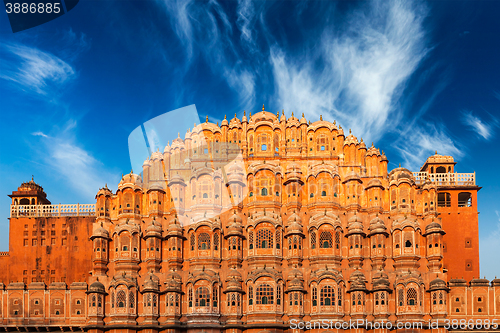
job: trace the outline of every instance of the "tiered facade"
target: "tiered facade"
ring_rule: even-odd
[[[80,329],[96,332],[290,332],[298,322],[311,325],[325,320],[339,323],[362,319],[371,322],[421,322],[425,330],[431,319],[470,319],[491,320],[500,315],[500,280],[479,279],[477,191],[474,174],[456,174],[453,158],[436,154],[428,158],[419,173],[400,167],[388,172],[388,161],[383,152],[351,134],[345,135],[341,126],[323,120],[308,123],[306,119],[273,114],[263,110],[252,116],[225,120],[219,126],[208,122],[198,125],[168,145],[163,152],[156,152],[144,163],[142,175],[131,173],[123,176],[116,193],[105,187],[98,191],[95,205],[51,205],[41,187],[30,181],[11,194],[10,251],[1,254],[0,320],[5,328],[21,327],[25,330]],[[240,153],[243,163],[223,164]],[[317,327],[314,332],[326,331]]]

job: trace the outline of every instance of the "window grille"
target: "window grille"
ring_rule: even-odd
[[[320,247],[323,248],[331,248],[332,246],[332,236],[331,232],[327,231],[322,231],[320,234]]]
[[[257,287],[256,292],[256,304],[261,304],[265,305],[266,304],[274,304],[274,292],[273,287],[268,284],[261,284]]]
[[[198,236],[198,249],[201,250],[205,250],[210,249],[210,238],[209,234],[205,233],[200,233]]]
[[[257,248],[272,248],[273,246],[273,236],[271,230],[267,229],[260,229],[257,233]]]

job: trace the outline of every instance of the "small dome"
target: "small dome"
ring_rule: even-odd
[[[148,278],[145,279],[143,287],[144,287],[144,291],[158,291],[159,289],[159,285],[158,283],[159,279],[155,275],[151,273],[148,277]]]
[[[162,229],[161,225],[162,224],[158,222],[153,218],[146,228],[145,230],[146,234],[146,236],[161,236]]]
[[[364,234],[362,220],[361,222],[355,212],[355,214],[350,218],[349,219],[347,224],[348,230],[348,231],[347,235],[352,234],[358,233],[360,234]]]
[[[221,126],[228,126],[228,122],[227,117],[225,114],[224,118],[221,123]]]
[[[383,220],[378,217],[378,214],[375,218],[370,221],[370,227],[369,225],[370,234],[382,233],[386,232],[386,228],[387,229]]]
[[[227,235],[225,236],[230,236],[235,235],[239,236],[243,235],[242,218],[237,213],[235,209],[234,212],[232,216],[230,217],[228,221],[229,225],[227,226],[228,230]]]
[[[287,221],[286,231],[287,235],[292,234],[303,234],[303,228],[301,219],[299,215],[294,211],[289,217]]]
[[[442,289],[446,289],[447,287],[446,282],[441,279],[437,278],[430,282],[429,286],[431,290]]]
[[[89,286],[88,292],[91,293],[99,293],[104,294],[105,292],[105,287],[101,282],[97,281],[93,283]]]
[[[179,222],[179,221],[176,214],[172,222],[168,225],[167,232],[168,236],[173,236],[182,237],[183,229]]]
[[[307,121],[304,116],[304,113],[302,113],[302,116],[300,120],[300,124],[306,124],[307,126]]]
[[[103,224],[101,221],[101,225],[96,229],[94,231],[92,235],[92,239],[95,238],[99,237],[100,238],[109,238],[109,233],[104,227],[103,229]]]

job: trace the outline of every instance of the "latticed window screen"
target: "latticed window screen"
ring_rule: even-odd
[[[297,236],[293,236],[293,248],[296,249],[297,249],[298,239],[297,239],[298,237]]]
[[[317,146],[316,150],[319,151],[328,151],[329,149],[329,144],[328,139],[325,135],[321,135],[317,138],[316,143],[317,141]]]
[[[98,295],[98,307],[101,307],[102,305],[102,295]]]
[[[251,286],[249,286],[248,291],[249,305],[252,305],[253,303],[253,287]]]
[[[173,307],[174,303],[174,296],[171,294],[168,298],[168,305],[171,307]]]
[[[257,233],[257,243],[256,247],[259,248],[272,248],[273,246],[273,233],[268,229],[260,229]]]
[[[320,247],[323,248],[331,248],[332,246],[332,233],[329,231],[322,231],[320,234]]]
[[[279,249],[281,248],[281,233],[280,229],[277,229],[276,232],[276,248]]]
[[[213,288],[213,306],[216,307],[217,307],[218,303],[218,285],[214,285]]]
[[[130,308],[134,308],[135,304],[135,296],[133,292],[131,290],[129,293],[129,306]]]
[[[338,300],[338,306],[341,306],[342,304],[342,288],[340,287],[338,287],[338,292],[337,296]]]
[[[313,287],[312,292],[312,304],[313,306],[317,306],[317,288],[315,287]]]
[[[219,237],[218,233],[215,233],[214,236],[214,250],[218,250],[219,244]]]
[[[195,305],[198,306],[202,307],[211,305],[210,304],[210,294],[208,288],[204,287],[199,287],[196,289],[195,296]]]
[[[439,304],[443,304],[443,292],[439,292]]]
[[[157,296],[155,293],[153,296],[153,307],[156,307],[157,305]]]
[[[435,292],[433,293],[432,294],[432,302],[434,305],[437,304],[437,293]]]
[[[385,305],[385,292],[382,292],[380,293],[381,305]]]
[[[117,303],[116,303],[119,308],[125,307],[126,301],[126,296],[125,291],[121,290],[117,292]]]
[[[335,289],[330,286],[325,286],[321,288],[320,297],[320,305],[323,306],[330,306],[335,304],[335,297],[334,290]]]
[[[340,233],[338,230],[335,234],[335,248],[338,249],[340,248]]]
[[[115,296],[114,292],[111,292],[111,307],[114,308],[115,304]]]
[[[314,231],[312,231],[310,236],[311,240],[311,248],[314,249],[316,248],[316,232]]]
[[[235,306],[236,304],[236,297],[234,293],[231,294],[231,299],[230,304],[231,306]]]
[[[145,306],[146,306],[150,307],[151,305],[151,294],[146,294],[144,298],[144,302]]]
[[[398,292],[398,302],[399,306],[403,306],[404,300],[404,293],[403,289],[399,289]]]
[[[268,284],[261,284],[257,287],[256,292],[256,304],[274,304],[274,291],[272,286]]]
[[[362,297],[361,293],[358,293],[357,298],[357,304],[360,305],[362,304]],[[364,302],[364,299],[363,300]]]
[[[198,236],[198,249],[201,250],[205,250],[210,249],[210,235],[206,233],[200,233]]]
[[[192,288],[189,288],[188,295],[189,303],[189,307],[192,307],[193,296],[193,292]]]
[[[277,285],[276,300],[277,298],[277,305],[280,305],[281,303],[281,286],[279,285]]]
[[[190,238],[190,242],[191,250],[194,250],[195,244],[195,235],[193,234],[191,234]]]
[[[176,301],[175,306],[178,307],[179,307],[180,298],[179,294],[176,294]],[[156,298],[156,295],[155,296]]]
[[[413,288],[408,288],[407,293],[407,305],[416,305],[417,303],[417,293],[415,289]]]
[[[91,306],[94,307],[96,306],[96,297],[94,294],[91,299]]]
[[[250,231],[249,234],[249,249],[253,249],[253,231]]]

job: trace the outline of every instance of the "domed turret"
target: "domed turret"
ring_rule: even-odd
[[[87,293],[93,293],[106,294],[105,287],[102,283],[98,280],[96,281],[90,285]]]

